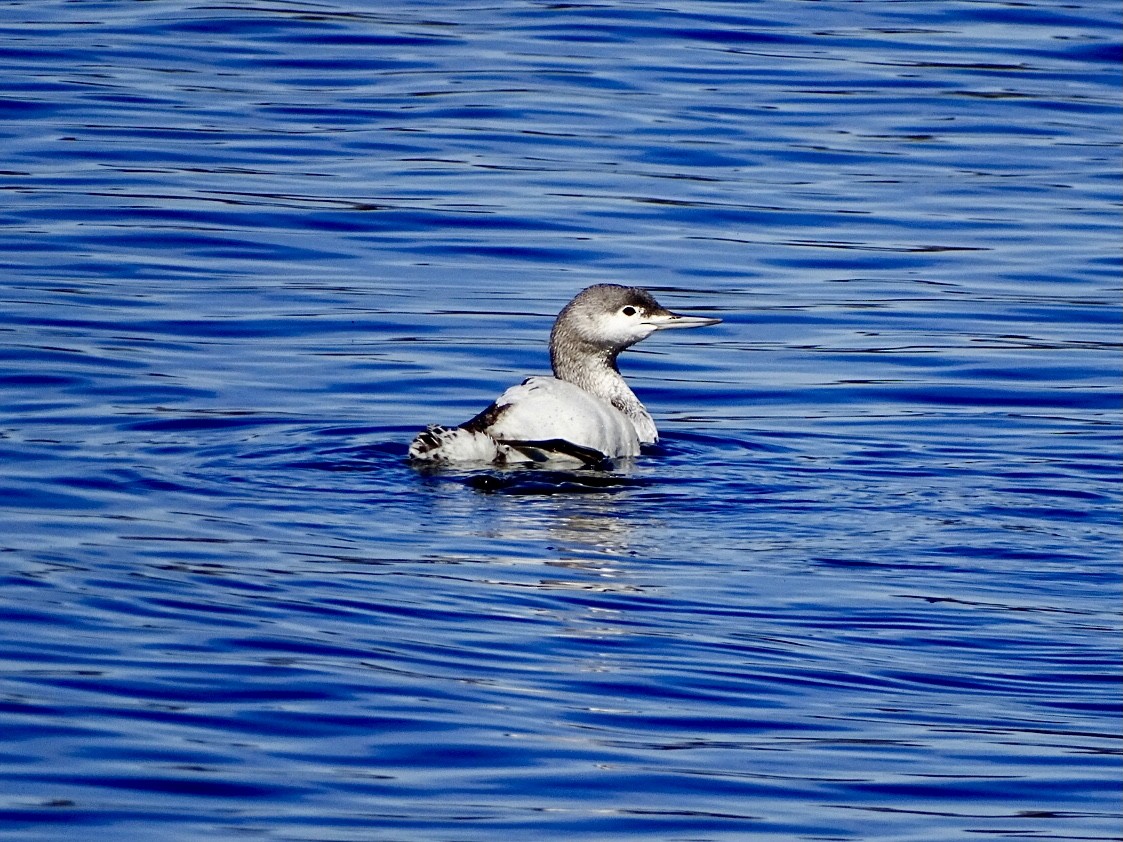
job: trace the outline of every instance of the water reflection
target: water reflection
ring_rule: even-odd
[[[1052,9],[1040,4],[790,4],[678,3],[664,11],[623,4],[442,4],[355,14],[320,4],[6,3],[4,212],[0,394],[3,728],[12,745],[0,775],[0,830],[29,839],[104,836],[435,839],[800,838],[1118,837],[1119,367],[1118,153],[1119,3]],[[548,367],[543,339],[557,307],[582,286],[605,280],[667,290],[734,313],[719,341],[654,346],[624,362],[667,436],[657,453],[607,472],[419,473],[404,463],[405,444],[426,420],[466,418],[519,376]]]
[[[437,484],[429,502],[453,523],[464,524],[466,536],[481,536],[517,547],[575,552],[584,558],[590,553],[596,556],[623,556],[635,553],[634,543],[638,524],[617,501],[621,494],[649,485],[649,480],[622,475],[588,471],[577,472],[517,470],[445,475],[429,473],[429,482]],[[644,531],[653,527],[645,520]]]

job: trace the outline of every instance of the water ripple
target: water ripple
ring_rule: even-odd
[[[692,0],[671,8],[516,4],[365,7],[345,2],[218,5],[15,3],[0,23],[3,137],[0,318],[1,837],[53,841],[67,834],[160,839],[253,834],[267,839],[677,839],[1118,838],[1120,507],[1119,9],[1099,2],[1062,8],[990,4],[723,4]],[[549,367],[544,341],[556,310],[582,285],[607,281],[647,286],[670,306],[724,318],[704,335],[656,339],[624,355],[620,364],[659,422],[662,441],[639,459],[588,470],[415,471],[404,446],[423,424],[463,422],[510,384]]]

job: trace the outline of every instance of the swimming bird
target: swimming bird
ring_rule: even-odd
[[[430,426],[416,437],[408,449],[412,460],[456,463],[467,462],[508,463],[565,459],[595,465],[611,458],[638,456],[641,445],[654,443],[659,436],[651,415],[627,384],[616,365],[619,353],[660,330],[699,327],[720,323],[721,319],[676,314],[661,306],[645,289],[602,283],[582,290],[560,311],[550,334],[550,356],[554,377],[534,376],[506,390],[493,404],[459,427]]]

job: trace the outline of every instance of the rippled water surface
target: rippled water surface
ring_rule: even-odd
[[[644,3],[35,2],[0,5],[0,355],[0,837],[15,839],[493,840],[498,839],[823,840],[1120,839],[1120,546],[1121,542],[1120,9],[1117,2]],[[406,443],[425,423],[464,421],[523,375],[548,370],[545,342],[553,315],[579,288],[601,281],[647,286],[670,308],[723,317],[721,326],[653,338],[620,360],[664,435],[650,453],[606,471],[418,471],[404,460]]]

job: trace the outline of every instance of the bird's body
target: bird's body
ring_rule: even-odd
[[[437,462],[512,462],[572,459],[591,465],[609,458],[638,456],[641,444],[655,443],[659,435],[651,416],[621,376],[616,364],[617,354],[660,329],[696,327],[718,323],[719,319],[678,315],[662,308],[646,290],[605,284],[585,288],[560,313],[551,332],[550,347],[554,377],[536,376],[508,389],[488,408],[457,428],[431,426],[416,437],[408,451],[414,460]]]

